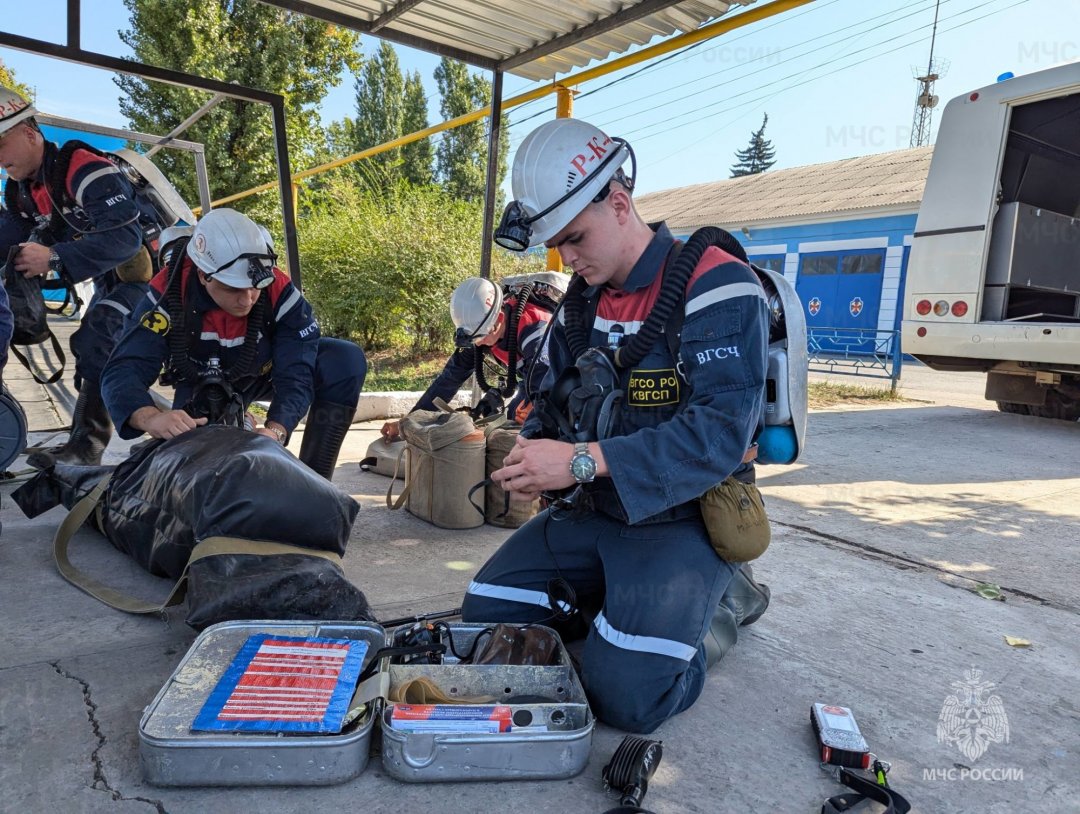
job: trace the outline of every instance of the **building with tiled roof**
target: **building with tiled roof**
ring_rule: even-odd
[[[738,237],[755,263],[781,272],[796,285],[810,328],[858,328],[883,332],[898,330],[902,315],[901,300],[908,253],[933,149],[925,146],[668,189],[636,197],[637,208],[647,222],[665,220],[677,235],[685,237],[703,225],[721,226]]]

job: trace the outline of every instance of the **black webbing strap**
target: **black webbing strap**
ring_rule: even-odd
[[[885,806],[884,814],[907,814],[911,807],[909,802],[901,795],[890,787],[858,775],[849,769],[840,768],[835,776],[838,781],[853,791],[826,799],[821,807],[822,814],[842,814],[868,798]],[[879,776],[884,777],[883,772]]]
[[[60,364],[60,368],[47,378],[41,377],[27,356],[20,352],[15,344],[10,345],[11,352],[30,373],[35,381],[39,384],[52,384],[56,382],[62,377],[66,363],[66,356],[57,337],[50,329],[48,333],[48,339],[51,343],[53,352]]]

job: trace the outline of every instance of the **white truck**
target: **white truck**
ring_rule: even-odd
[[[1080,61],[1002,81],[951,100],[944,110],[914,234],[908,266],[902,328],[902,349],[937,371],[987,371],[986,396],[1003,411],[1073,421],[1080,419]]]

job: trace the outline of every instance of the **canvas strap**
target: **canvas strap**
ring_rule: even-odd
[[[281,543],[220,536],[207,538],[199,542],[192,551],[183,572],[163,602],[142,600],[128,595],[104,584],[73,566],[68,556],[68,548],[71,539],[92,513],[99,509],[99,505],[111,478],[110,473],[97,484],[94,489],[74,506],[58,528],[53,543],[54,560],[62,577],[76,587],[114,609],[133,614],[160,614],[166,609],[183,601],[186,593],[187,570],[193,562],[206,557],[225,554],[250,554],[264,556],[290,554],[320,557],[342,567],[341,556],[333,552],[311,549]]]

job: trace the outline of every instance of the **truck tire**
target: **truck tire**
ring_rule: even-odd
[[[1047,392],[1046,402],[1044,406],[1031,408],[1032,414],[1044,418],[1074,422],[1080,419],[1080,402],[1057,390],[1052,389]]]
[[[996,403],[1000,412],[1007,413],[1025,415],[1031,415],[1029,405],[1014,402],[998,401]]]

